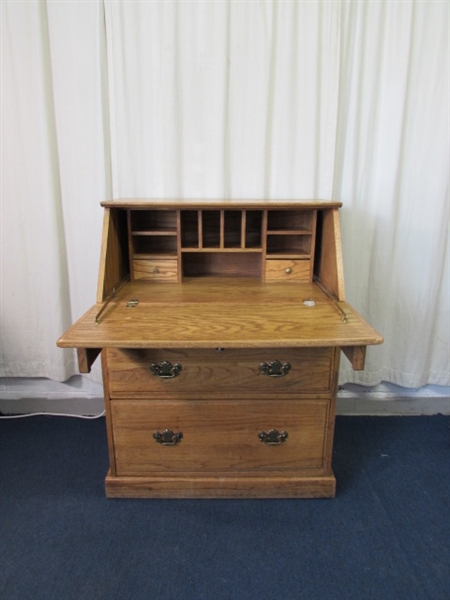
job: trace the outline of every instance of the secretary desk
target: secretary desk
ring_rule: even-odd
[[[96,304],[57,340],[60,348],[77,348],[80,373],[88,373],[96,357],[101,354],[110,467],[105,483],[107,497],[228,498],[334,497],[336,481],[331,467],[339,359],[341,349],[356,371],[364,369],[366,346],[381,343],[383,338],[346,302],[339,218],[340,202],[284,200],[133,200],[103,201],[104,219]]]

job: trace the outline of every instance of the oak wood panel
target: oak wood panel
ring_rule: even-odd
[[[114,288],[118,288],[121,283],[130,276],[130,271],[128,257],[128,245],[126,215],[125,211],[120,211],[109,209],[105,209],[103,224],[99,273],[97,291],[97,302],[102,302],[111,294]]]
[[[348,318],[344,321],[334,302],[314,284],[288,284],[266,285],[252,279],[240,278],[238,286],[233,278],[194,278],[181,284],[161,285],[152,282],[126,284],[104,311],[99,324],[95,324],[95,317],[102,305],[96,304],[57,341],[60,347],[104,348],[109,347],[137,348],[254,347],[299,347],[356,346],[381,343],[384,339],[346,302],[338,303]],[[132,309],[126,307],[127,300],[139,298],[139,305]],[[303,304],[305,299],[315,301],[312,308]]]
[[[314,273],[314,262],[316,250],[316,244],[317,224],[318,210],[314,210],[312,213],[312,220],[311,224],[312,230],[311,244],[310,251],[311,255],[309,276],[309,280],[312,281]]]
[[[101,356],[104,395],[105,407],[105,417],[107,436],[110,467],[109,474],[115,477],[116,473],[115,452],[114,445],[112,419],[110,398],[109,389],[109,382],[107,372],[105,351],[102,351]]]
[[[186,476],[175,474],[162,476],[129,477],[125,476],[115,477],[109,473],[105,481],[106,494],[108,498],[201,498],[205,499],[272,498],[331,498],[335,497],[336,481],[334,475],[275,475],[267,474],[236,477],[227,473],[218,473],[214,475],[192,475]]]
[[[125,208],[144,208],[149,209],[153,208],[194,210],[195,209],[202,210],[239,209],[247,209],[251,210],[260,209],[288,209],[311,208],[315,209],[330,208],[338,208],[342,206],[342,202],[318,199],[292,200],[280,199],[211,199],[200,199],[196,198],[184,199],[150,199],[129,198],[125,199],[114,199],[101,202],[101,206],[110,208],[114,207]]]
[[[227,401],[184,401],[111,400],[111,406],[117,476],[142,475],[159,472],[184,471],[250,471],[262,469],[266,472],[284,470],[295,471],[301,469],[324,470],[330,400],[315,400],[284,401],[282,412],[276,400],[256,401],[247,400]],[[175,446],[162,446],[153,439],[153,432],[168,429],[183,432],[183,439]],[[272,428],[288,431],[287,441],[277,446],[269,446],[260,441],[258,433]]]
[[[216,349],[107,349],[109,387],[112,395],[136,392],[153,392],[161,394],[190,394],[206,392],[221,393],[225,391],[234,395],[238,389],[240,393],[278,393],[293,392],[297,393],[326,392],[330,390],[333,370],[333,354],[330,348],[305,349],[301,348],[275,348],[271,349],[226,349],[221,351]],[[182,369],[178,376],[171,379],[161,379],[153,374],[150,369],[152,364],[159,364],[165,360],[182,365]],[[281,363],[290,362],[291,368],[287,375],[275,378],[264,375],[260,372],[260,363],[268,363],[278,359]]]
[[[223,350],[185,349],[170,349],[107,349],[109,378],[112,393],[139,392],[177,393],[234,391],[238,388],[242,393],[245,389],[250,392],[276,392],[293,391],[297,393],[314,391],[327,392],[330,388],[330,369],[332,372],[332,354],[329,348],[319,349],[279,348],[255,350],[227,349]],[[174,379],[162,380],[151,373],[150,369],[151,363],[159,363],[165,360],[181,364],[183,371]],[[261,362],[270,362],[279,359],[281,363],[290,362],[291,370],[286,376],[278,378],[268,377],[260,373],[259,366]]]
[[[345,291],[341,237],[339,213],[335,207],[334,209],[320,211],[318,216],[316,248],[317,248],[314,271],[316,275],[323,285],[340,301],[345,301]]]

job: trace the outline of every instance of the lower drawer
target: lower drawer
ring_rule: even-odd
[[[323,399],[300,400],[214,401],[175,401],[119,400],[111,400],[111,410],[116,470],[118,476],[144,475],[159,472],[251,471],[260,470],[271,471],[321,469],[327,464],[327,450],[329,446],[330,412],[331,400]],[[168,429],[183,436],[176,445],[162,445],[155,440],[154,433],[162,433]],[[288,437],[280,444],[270,430],[277,430],[282,439],[284,431]],[[269,435],[270,444],[260,440],[264,433]]]

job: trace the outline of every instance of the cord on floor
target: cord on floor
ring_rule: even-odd
[[[0,415],[0,419],[17,419],[38,416],[55,416],[66,417],[79,418],[83,419],[92,420],[100,418],[105,416],[105,409],[100,414],[91,416],[62,413],[38,412],[13,415]]]

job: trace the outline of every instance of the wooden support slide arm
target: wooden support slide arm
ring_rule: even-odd
[[[342,346],[341,349],[352,365],[353,370],[359,371],[360,370],[364,370],[366,350],[366,346]]]
[[[77,348],[78,361],[79,369],[80,373],[90,373],[93,364],[100,353],[102,348]]]

